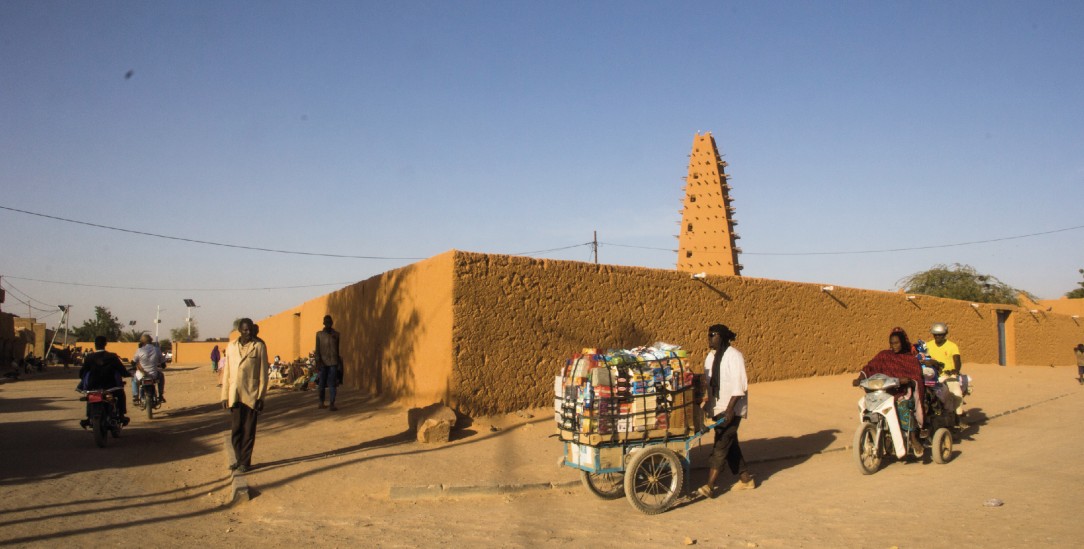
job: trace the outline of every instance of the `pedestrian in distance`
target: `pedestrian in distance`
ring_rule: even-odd
[[[342,365],[340,350],[340,334],[333,327],[333,318],[326,314],[323,320],[324,329],[316,333],[315,354],[315,361],[319,372],[318,393],[319,403],[318,408],[325,409],[325,388],[330,394],[330,411],[337,411],[335,403]]]
[[[210,354],[210,358],[212,363],[212,373],[217,373],[219,368],[219,362],[221,358],[221,353],[218,345],[215,345],[212,350]]]
[[[252,468],[251,459],[255,440],[258,414],[263,410],[265,397],[268,389],[269,367],[266,346],[262,341],[255,338],[252,319],[242,317],[238,326],[240,337],[228,344],[225,355],[226,361],[222,376],[221,406],[231,413],[231,441],[237,461],[230,465],[231,470],[246,472]]]
[[[714,488],[724,463],[728,465],[732,473],[738,477],[738,482],[733,485],[732,490],[755,489],[755,480],[748,470],[738,441],[738,430],[742,421],[747,415],[747,398],[748,386],[744,355],[731,345],[737,334],[723,324],[715,324],[709,328],[708,334],[710,350],[705,360],[705,379],[707,387],[703,400],[706,415],[714,421],[724,419],[723,423],[715,427],[715,437],[711,456],[708,482],[696,491],[702,496],[709,498],[714,496]]]
[[[1078,383],[1084,386],[1084,343],[1082,343],[1077,345],[1074,349],[1074,351],[1076,358],[1078,370]]]

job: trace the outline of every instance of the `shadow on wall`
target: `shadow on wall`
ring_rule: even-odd
[[[340,351],[344,362],[344,383],[349,387],[394,399],[413,394],[415,387],[413,368],[415,347],[424,333],[417,310],[413,306],[406,282],[415,268],[408,266],[369,279],[331,294],[328,298],[327,310],[334,320],[334,326],[342,335]]]

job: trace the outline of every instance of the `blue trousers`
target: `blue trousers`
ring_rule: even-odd
[[[320,367],[318,387],[318,394],[320,402],[324,402],[325,398],[325,388],[330,388],[330,403],[334,404],[336,399],[337,387],[339,380],[339,365],[328,365]]]

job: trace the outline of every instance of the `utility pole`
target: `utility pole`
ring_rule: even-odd
[[[198,307],[192,299],[185,298],[184,302],[187,308],[188,313],[186,319],[187,326],[188,332],[188,340],[192,340],[192,308]]]
[[[65,311],[64,318],[64,336],[65,334],[64,343],[66,347],[68,344],[68,332],[70,317],[70,313],[72,305],[68,304]]]
[[[155,323],[155,341],[157,345],[159,338],[159,326],[161,321],[160,318],[161,307],[158,304],[157,309]]]
[[[598,249],[597,230],[593,231],[592,252],[593,250],[594,263],[598,265]]]

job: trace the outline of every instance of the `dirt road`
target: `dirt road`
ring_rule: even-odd
[[[655,518],[638,514],[624,501],[596,500],[579,487],[459,498],[403,500],[389,498],[391,488],[440,484],[466,486],[542,482],[566,483],[577,478],[573,471],[555,466],[561,450],[551,435],[551,410],[475,420],[451,445],[419,446],[406,432],[406,410],[354,394],[343,395],[338,413],[317,410],[312,392],[273,394],[261,419],[254,458],[257,469],[247,476],[256,498],[224,508],[231,484],[222,447],[229,419],[218,407],[215,379],[204,364],[169,368],[168,405],[154,421],[134,417],[131,425],[105,449],[95,447],[90,433],[78,427],[83,405],[76,400],[74,372],[56,371],[0,386],[0,490],[0,544],[23,546],[291,546],[295,545],[409,547],[436,545],[519,547],[598,544],[670,547],[682,545],[686,537],[708,547],[968,547],[1078,546],[1084,531],[1076,512],[1084,484],[1084,436],[1084,389],[1075,384],[1070,368],[1004,368],[967,364],[979,381],[969,404],[974,422],[958,443],[956,459],[947,465],[891,462],[873,476],[860,476],[847,448],[854,428],[857,394],[844,376],[762,384],[751,387],[751,414],[742,428],[745,450],[760,483],[756,491],[725,493],[713,500],[691,499]],[[1001,508],[982,505],[991,497],[1005,501]],[[693,471],[693,486],[703,483],[704,470]]]

